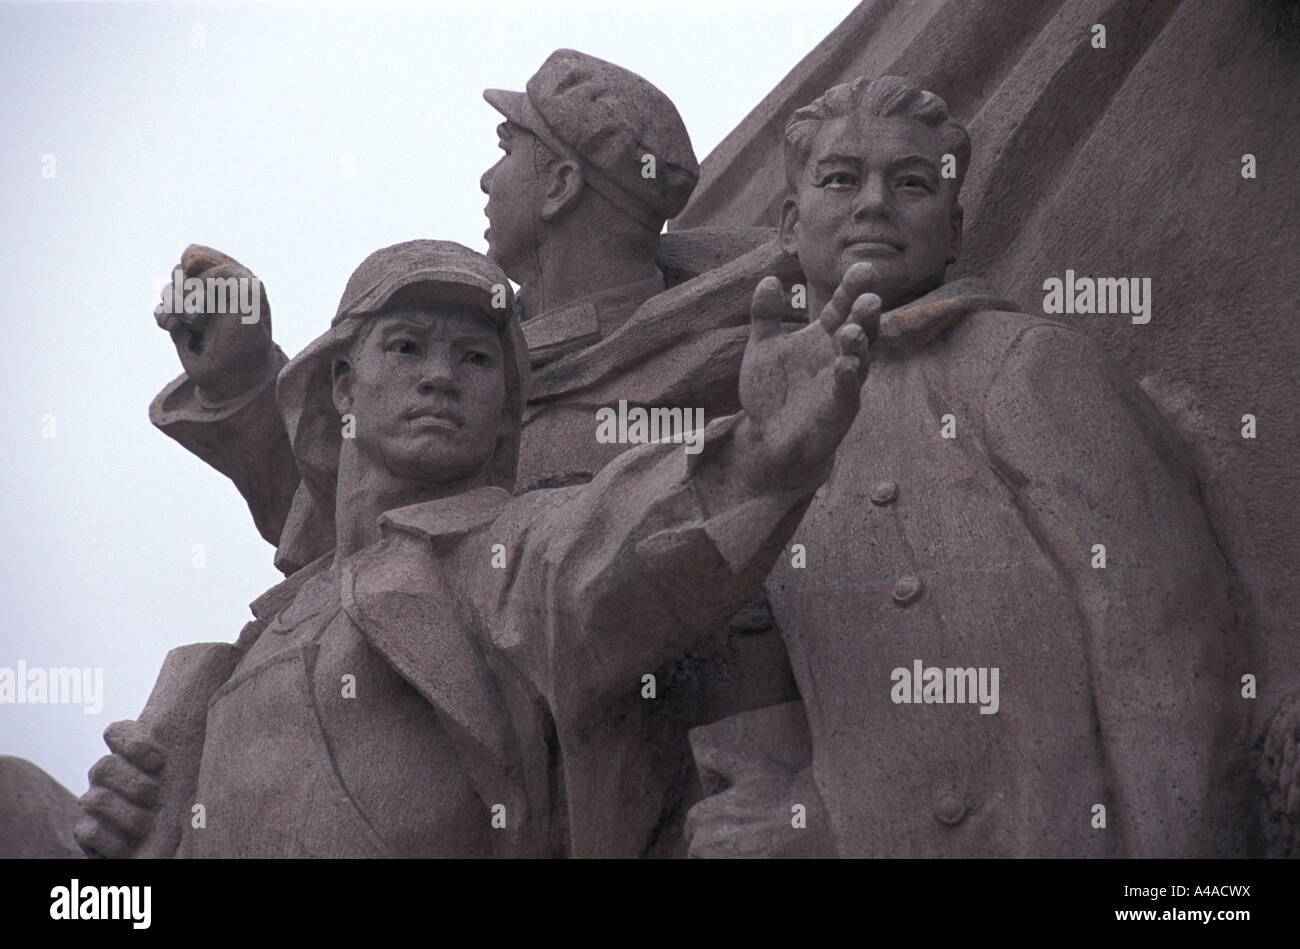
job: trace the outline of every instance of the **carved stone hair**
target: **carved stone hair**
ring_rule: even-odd
[[[970,140],[966,129],[948,116],[946,102],[940,97],[898,76],[883,76],[871,81],[862,76],[852,82],[832,87],[823,95],[792,115],[785,128],[784,157],[787,182],[792,191],[797,190],[800,175],[809,159],[814,138],[821,123],[828,120],[863,115],[875,117],[904,117],[917,120],[934,130],[944,151],[955,155],[957,175],[954,181],[954,198],[960,189],[970,160]]]

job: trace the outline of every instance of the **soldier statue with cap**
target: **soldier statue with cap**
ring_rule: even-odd
[[[352,274],[330,328],[279,372],[278,399],[293,456],[319,509],[334,511],[335,548],[260,597],[238,643],[199,646],[227,663],[212,689],[189,688],[176,699],[199,710],[192,753],[174,747],[141,722],[114,723],[107,736],[114,751],[95,767],[76,836],[90,853],[128,857],[147,843],[150,855],[214,857],[526,856],[591,855],[609,847],[611,775],[599,753],[600,735],[623,726],[614,696],[718,626],[756,591],[828,472],[837,443],[854,419],[867,366],[865,324],[878,315],[879,299],[837,296],[819,321],[786,335],[768,310],[757,310],[740,385],[745,411],[710,423],[698,456],[671,444],[637,445],[587,484],[511,496],[528,368],[504,275],[491,260],[448,241],[412,241],[375,252]]]
[[[486,90],[483,97],[506,117],[496,130],[504,156],[480,178],[486,203],[488,253],[518,285],[523,330],[534,369],[609,337],[645,302],[666,289],[656,260],[662,227],[685,206],[698,179],[698,166],[686,128],[671,100],[647,80],[625,69],[574,50],[560,50],[550,55],[522,92]],[[534,402],[526,419],[521,483],[562,473],[583,478],[620,451],[618,446],[606,446],[601,459],[582,451],[582,466],[573,464],[571,428],[591,425],[592,406],[562,398]]]
[[[504,156],[480,179],[487,198],[489,254],[520,287],[521,324],[535,381],[523,410],[516,490],[587,482],[628,446],[596,442],[596,411],[624,399],[635,405],[702,407],[707,420],[739,409],[736,372],[748,333],[750,298],[757,280],[792,259],[774,243],[752,247],[766,233],[713,232],[683,238],[660,234],[664,221],[685,206],[699,171],[685,126],[671,101],[647,79],[579,51],[562,50],[550,55],[523,92],[487,91],[484,96],[506,119],[497,129]],[[680,855],[684,815],[696,792],[686,734],[691,726],[797,697],[783,646],[760,599],[689,653],[643,673],[655,677],[654,696],[643,695],[640,676],[616,697],[621,724],[591,738],[588,753],[606,764],[609,823],[587,851],[611,856]],[[214,319],[180,319],[160,309],[158,320],[172,335],[185,372],[162,391],[149,408],[154,424],[232,480],[248,502],[262,536],[277,546],[276,565],[288,575],[326,554],[334,545],[334,514],[301,479],[275,399],[275,379],[288,360],[270,338],[269,303],[260,326]],[[186,249],[180,265],[186,277],[251,275],[228,255],[196,245]]]

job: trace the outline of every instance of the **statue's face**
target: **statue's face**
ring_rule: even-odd
[[[539,243],[540,216],[544,184],[542,172],[535,165],[535,136],[512,123],[506,122],[498,125],[499,146],[505,155],[481,176],[480,187],[489,196],[484,211],[490,223],[485,235],[488,241],[488,254],[514,281],[519,282],[526,269],[522,264],[535,254]]]
[[[823,301],[829,298],[849,267],[857,261],[870,261],[876,268],[879,285],[872,287],[886,309],[901,305],[942,285],[948,261],[956,259],[961,237],[961,212],[955,201],[952,179],[941,178],[942,151],[937,134],[920,121],[858,116],[823,121],[817,132],[796,193],[783,211],[782,240],[787,249],[797,254],[809,283]]]
[[[503,354],[500,339],[486,316],[460,307],[409,307],[397,309],[373,318],[354,348],[347,366],[335,369],[335,403],[339,411],[355,416],[355,446],[363,458],[409,480],[426,484],[446,484],[465,479],[481,471],[491,458],[501,428],[506,396]]]

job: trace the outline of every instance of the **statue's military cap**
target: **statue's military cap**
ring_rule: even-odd
[[[498,329],[504,326],[514,311],[513,290],[499,267],[488,258],[454,242],[433,240],[413,240],[383,248],[368,256],[349,278],[331,326],[336,326],[344,319],[374,315],[401,303],[453,304],[467,306],[491,316]]]
[[[398,306],[464,306],[481,312],[496,327],[502,347],[507,401],[502,433],[487,471],[489,483],[513,491],[519,444],[519,432],[529,374],[527,352],[514,310],[514,299],[508,280],[494,261],[461,245],[449,241],[413,240],[386,247],[369,255],[349,278],[330,328],[285,365],[277,379],[277,399],[300,474],[322,518],[333,515],[342,437],[340,418],[333,402],[332,370],[336,360],[346,355],[370,319]]]
[[[561,158],[578,158],[589,184],[619,209],[656,231],[684,208],[699,178],[699,167],[685,126],[673,102],[659,89],[640,76],[614,64],[574,50],[564,49],[552,53],[526,85],[526,92],[488,89],[483,97],[513,123],[529,131]]]

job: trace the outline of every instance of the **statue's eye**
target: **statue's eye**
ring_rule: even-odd
[[[462,358],[463,361],[478,367],[485,367],[491,365],[491,357],[487,352],[470,350],[466,352]]]
[[[933,190],[929,181],[923,177],[918,175],[906,175],[899,179],[898,185],[902,188],[912,190],[919,190],[929,193]]]
[[[857,183],[857,176],[850,172],[846,171],[836,171],[828,174],[820,182],[819,187],[826,188],[830,188],[838,190],[856,187]]]
[[[389,341],[386,351],[404,355],[414,355],[418,353],[418,344],[413,339],[402,337],[398,337]]]

